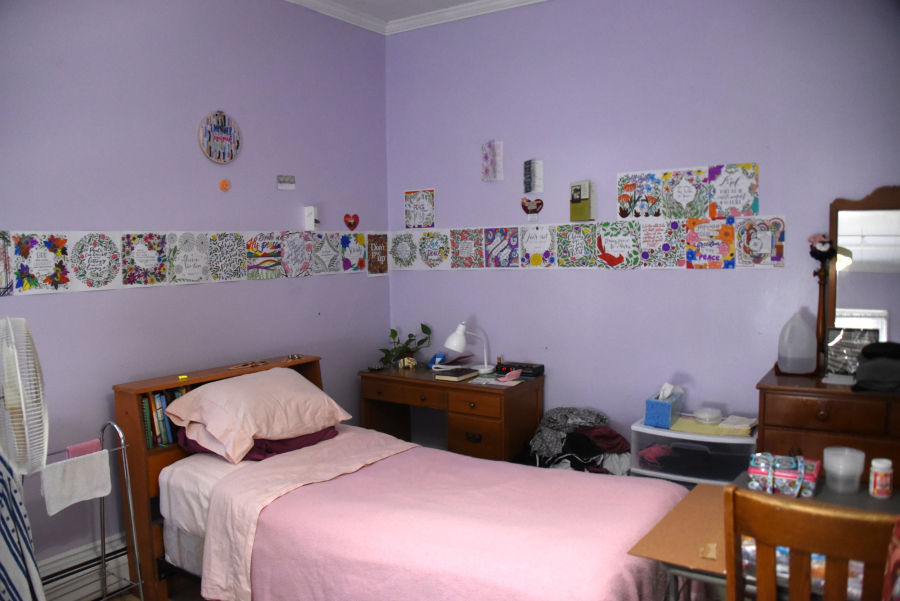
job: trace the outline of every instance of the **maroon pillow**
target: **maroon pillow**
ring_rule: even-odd
[[[245,460],[258,461],[279,454],[315,445],[319,442],[333,438],[339,434],[333,425],[320,431],[288,439],[278,440],[255,439],[253,446],[243,459]],[[188,438],[185,433],[185,428],[178,428],[177,437],[178,444],[189,453],[214,453],[196,441]]]

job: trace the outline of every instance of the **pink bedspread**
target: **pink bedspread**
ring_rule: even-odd
[[[682,486],[655,479],[598,475],[480,460],[433,449],[415,448],[386,458],[349,475],[300,488],[272,502],[259,516],[252,558],[253,601],[300,600],[342,601],[375,600],[394,601],[485,600],[611,600],[663,599],[666,580],[662,565],[626,554],[630,548],[687,493]]]

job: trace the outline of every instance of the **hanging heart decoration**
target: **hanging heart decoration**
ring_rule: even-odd
[[[355,230],[359,222],[359,218],[357,214],[351,215],[347,213],[344,217],[344,221],[346,225],[351,231]]]
[[[527,198],[522,198],[521,202],[523,210],[526,214],[537,214],[542,210],[543,206],[543,201],[540,199],[531,200]]]

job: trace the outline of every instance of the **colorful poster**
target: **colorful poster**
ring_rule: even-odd
[[[716,220],[721,220],[727,217],[750,216],[757,215],[759,211],[758,180],[758,165],[753,162],[743,164],[731,164],[714,166],[709,168],[710,196],[709,217]]]
[[[557,246],[557,230],[555,225],[539,225],[537,226],[520,226],[520,266],[525,267],[555,267],[557,260],[556,252]]]
[[[459,269],[485,268],[484,255],[484,230],[480,228],[472,229],[451,229],[451,268]]]
[[[390,270],[398,270],[413,269],[415,265],[417,257],[417,249],[414,238],[412,233],[390,233],[390,247],[389,251],[390,257]]]
[[[15,281],[15,294],[29,294],[66,291],[69,289],[70,275],[68,263],[69,254],[68,233],[43,233],[11,233],[12,249],[12,270]]]
[[[367,247],[368,263],[367,267],[369,276],[384,276],[388,274],[388,235],[385,233],[369,233],[367,236]]]
[[[665,269],[684,268],[686,263],[685,258],[685,221],[675,219],[664,219],[666,220],[646,221],[641,223],[641,252],[640,259],[642,269]]]
[[[348,233],[341,236],[341,245],[342,269],[344,273],[359,272],[366,272],[366,236],[362,233]]]
[[[737,251],[737,267],[784,267],[785,221],[783,217],[745,217],[736,219],[735,226],[735,240]]]
[[[209,244],[210,278],[218,282],[247,280],[246,248],[245,240],[242,234],[235,232],[218,232],[210,235]]]
[[[286,277],[303,277],[312,275],[313,255],[315,233],[310,231],[282,231],[281,235],[282,249],[282,268]]]
[[[280,232],[245,233],[247,266],[247,280],[266,280],[279,278],[283,275],[282,262],[282,245]]]
[[[565,224],[557,226],[557,254],[559,267],[568,268],[585,268],[597,266],[596,245],[596,233],[595,224]]]
[[[167,234],[168,257],[170,267],[169,284],[190,284],[205,283],[209,281],[210,268],[209,263],[209,234],[204,232],[192,232],[180,231]]]
[[[484,228],[485,250],[485,258],[486,266],[496,268],[519,267],[519,231],[517,227],[506,227],[502,228]]]
[[[724,221],[714,221],[708,218],[686,219],[686,268],[691,269],[735,269],[734,217],[729,217]]]
[[[698,218],[707,216],[710,194],[707,167],[680,169],[663,172],[658,187],[659,194],[663,207],[663,216],[669,219],[682,219],[690,217]]]
[[[122,234],[117,232],[81,232],[70,234],[73,241],[69,257],[69,269],[74,278],[70,278],[70,288],[76,290],[103,290],[119,288],[123,286],[122,278],[119,278]]]
[[[315,232],[313,252],[313,275],[328,275],[342,272],[342,265],[340,241],[341,235],[339,232]]]
[[[0,231],[0,297],[4,296],[8,296],[12,294],[13,286],[11,275],[9,252],[11,248],[11,240],[9,231]]]
[[[420,190],[418,191],[409,191],[405,192],[405,224],[407,229],[420,228],[427,228],[434,227],[435,223],[435,190]]]
[[[450,229],[425,231],[418,233],[418,240],[416,244],[418,259],[416,266],[418,269],[429,270],[441,270],[450,269]]]
[[[617,221],[615,222],[604,222],[597,224],[597,265],[602,268],[609,269],[634,269],[640,266],[640,235],[642,223],[634,221]]]
[[[631,173],[618,173],[617,190],[617,208],[618,216],[623,219],[662,217],[662,206],[659,195],[659,185],[661,181],[661,172],[631,172]]]
[[[149,232],[123,233],[122,238],[122,282],[124,286],[151,285],[165,284],[167,280],[168,266],[167,244],[166,235]]]

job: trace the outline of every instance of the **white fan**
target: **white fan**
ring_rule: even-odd
[[[41,470],[46,464],[48,438],[46,410],[43,397],[44,384],[37,352],[30,332],[24,319],[7,317],[0,322],[0,351],[2,355],[2,368],[0,372],[0,451],[16,475],[29,475]]]

